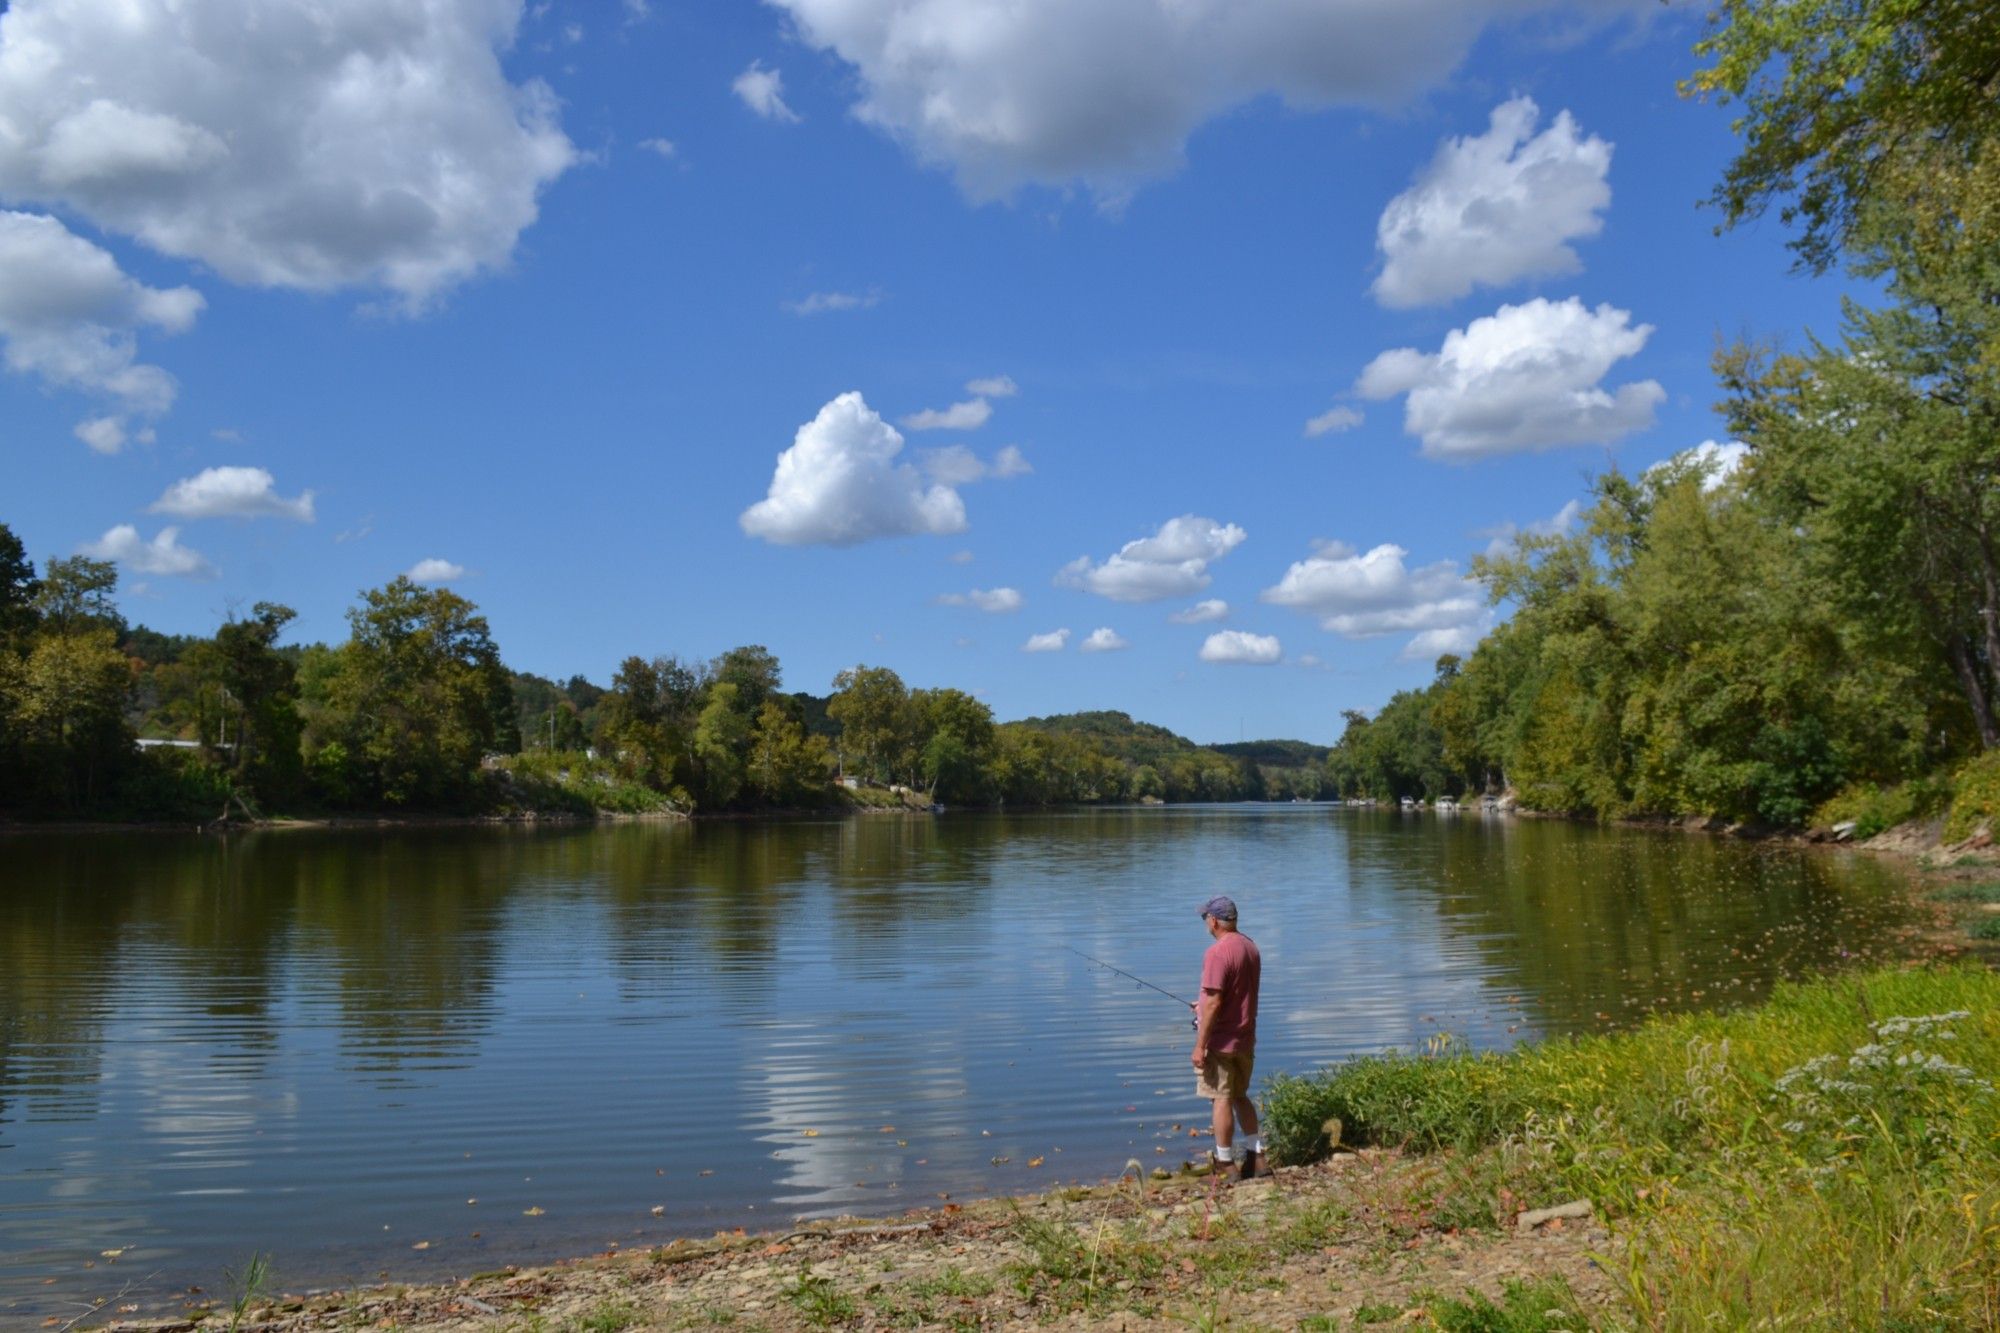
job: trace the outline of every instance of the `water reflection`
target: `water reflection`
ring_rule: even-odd
[[[10,836],[0,849],[0,1324],[116,1289],[131,1273],[83,1266],[119,1247],[164,1289],[215,1280],[256,1248],[275,1253],[289,1285],[461,1272],[623,1240],[835,1210],[889,1211],[939,1194],[1018,1190],[1189,1151],[1186,1011],[1075,958],[1069,945],[1189,994],[1203,938],[1194,907],[1217,890],[1237,895],[1268,962],[1261,1068],[1302,1067],[1451,1028],[1487,1045],[1633,1020],[1650,1010],[1755,998],[1777,978],[1887,945],[1903,918],[1892,871],[1875,863],[1676,836],[1472,817],[1453,820],[1309,807],[1223,808],[574,828],[260,833],[220,840],[158,835]]]

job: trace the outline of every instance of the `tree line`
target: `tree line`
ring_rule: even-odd
[[[231,617],[210,637],[168,635],[127,623],[116,607],[117,567],[85,557],[51,559],[39,575],[11,530],[0,524],[0,810],[129,818],[213,818],[225,812],[381,811],[474,812],[520,809],[716,812],[858,803],[1051,804],[1144,800],[1223,801],[1317,793],[1316,764],[1267,765],[1213,751],[1115,713],[998,723],[986,703],[957,688],[912,688],[886,667],[860,665],[838,674],[827,697],[785,690],[779,659],[762,645],[739,646],[711,660],[628,656],[603,688],[578,675],[562,683],[507,669],[484,616],[461,594],[400,579],[362,593],[347,615],[350,636],[339,645],[282,643],[293,609],[268,602]],[[1285,758],[1308,748],[1278,744],[1270,752]],[[139,738],[175,743],[143,749]]]

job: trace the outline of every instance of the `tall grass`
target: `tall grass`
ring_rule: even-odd
[[[1305,1078],[1278,1078],[1268,1087],[1266,1127],[1277,1159],[1301,1161],[1327,1150],[1322,1124],[1337,1117],[1345,1141],[1489,1155],[1506,1169],[1485,1177],[1527,1204],[1583,1195],[1611,1213],[1627,1240],[1625,1285],[1634,1316],[1647,1328],[1742,1326],[2000,1327],[2000,974],[1981,968],[1878,972],[1782,987],[1765,1005],[1733,1013],[1665,1018],[1628,1033],[1550,1041],[1504,1054],[1441,1051],[1360,1059]]]

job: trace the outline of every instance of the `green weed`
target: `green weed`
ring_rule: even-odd
[[[911,1291],[927,1299],[978,1299],[993,1293],[996,1283],[984,1274],[968,1274],[954,1267],[948,1267],[943,1273],[931,1278],[921,1279],[911,1284]]]
[[[261,1252],[255,1252],[240,1272],[225,1270],[225,1277],[234,1292],[227,1329],[229,1333],[237,1333],[250,1307],[261,1298],[269,1281],[271,1266],[270,1256]]]
[[[2000,940],[2000,916],[1989,916],[1972,924],[1967,930],[1973,939],[1990,941]]]
[[[606,1301],[587,1314],[572,1322],[568,1327],[575,1333],[620,1333],[641,1321],[640,1311],[630,1303]]]
[[[1591,1328],[1565,1283],[1558,1279],[1531,1283],[1509,1282],[1504,1285],[1501,1300],[1497,1303],[1477,1292],[1466,1297],[1431,1301],[1427,1307],[1433,1327],[1448,1333],[1582,1333]]]
[[[817,1327],[829,1327],[856,1321],[860,1315],[860,1306],[853,1297],[840,1291],[831,1279],[811,1274],[809,1270],[802,1269],[795,1283],[785,1291],[785,1297],[800,1313],[807,1323]]]
[[[2000,883],[1985,883],[1981,884],[1960,884],[1943,887],[1933,890],[1930,896],[1941,901],[1975,903],[1987,903],[2000,902]]]
[[[1326,1248],[1344,1237],[1352,1223],[1352,1212],[1342,1200],[1327,1199],[1281,1214],[1273,1231],[1273,1240],[1278,1251],[1286,1255],[1305,1253]]]
[[[1050,1301],[1065,1309],[1086,1308],[1107,1300],[1121,1282],[1136,1286],[1156,1277],[1166,1264],[1162,1250],[1128,1225],[1114,1226],[1108,1220],[1083,1230],[1066,1222],[1018,1213],[1013,1224],[1015,1235],[1029,1252],[1029,1261],[1008,1268],[1022,1294]]]
[[[952,1308],[954,1304],[963,1305],[992,1294],[997,1286],[992,1279],[982,1274],[968,1274],[954,1267],[949,1267],[938,1275],[914,1280],[896,1287],[871,1293],[870,1300],[886,1323],[898,1327],[916,1327],[942,1323],[952,1326],[977,1325],[979,1321],[976,1311]]]

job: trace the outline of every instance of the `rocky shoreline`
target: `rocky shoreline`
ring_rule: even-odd
[[[182,1333],[235,1326],[239,1333],[285,1333],[370,1327],[410,1330],[749,1330],[1056,1327],[1141,1330],[1233,1325],[1286,1328],[1419,1319],[1429,1305],[1503,1298],[1510,1285],[1525,1284],[1540,1303],[1569,1302],[1586,1318],[1619,1299],[1603,1258],[1617,1248],[1615,1238],[1580,1206],[1567,1216],[1490,1218],[1476,1226],[1453,1210],[1449,1160],[1367,1150],[1237,1183],[1184,1173],[1162,1180],[1129,1175],[1102,1185],[929,1209],[886,1220],[841,1219],[762,1234],[732,1233],[653,1248],[606,1252],[542,1268],[500,1270],[439,1284],[253,1297],[239,1311],[229,1302],[195,1303],[176,1317],[120,1317],[87,1326],[127,1333]]]

